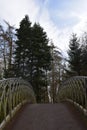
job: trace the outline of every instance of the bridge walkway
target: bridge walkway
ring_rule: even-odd
[[[19,112],[18,111],[14,118],[10,121],[4,129],[5,130],[87,130],[87,124],[84,117],[81,112],[78,111],[72,104],[66,103],[61,103],[57,104],[27,104],[21,108]]]

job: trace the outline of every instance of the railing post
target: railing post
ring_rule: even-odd
[[[11,84],[9,80],[9,114],[11,119],[12,113],[12,99],[11,88]]]
[[[87,111],[87,79],[85,79],[85,107]]]
[[[5,98],[6,93],[5,86],[4,88],[4,96],[3,99],[4,97],[3,101],[4,99],[3,103],[4,101],[3,105],[4,115],[5,122],[6,120],[6,96]]]

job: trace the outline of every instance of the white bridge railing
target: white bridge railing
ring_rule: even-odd
[[[11,118],[13,115],[13,111],[17,109],[15,108],[19,108],[17,107],[20,106],[24,103],[27,102],[34,103],[35,101],[35,97],[34,92],[31,85],[27,82],[22,79],[18,78],[9,78],[11,79],[0,80],[0,125],[1,123],[0,127],[2,127],[3,121],[6,122],[8,115]]]
[[[77,104],[83,108],[83,109],[87,110],[87,77],[85,76],[77,76],[73,77],[64,82],[59,88],[58,95],[58,100],[61,100],[59,101],[63,100],[67,100],[72,101],[72,102]]]

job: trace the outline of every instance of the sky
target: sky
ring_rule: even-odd
[[[24,18],[27,13],[28,16],[33,25],[35,22],[40,23],[40,24],[44,29],[46,31],[49,38],[49,39],[53,41],[54,45],[61,49],[64,55],[65,53],[65,56],[68,49],[69,41],[72,33],[77,33],[78,36],[82,35],[83,32],[87,31],[87,0],[0,0],[0,22],[1,24],[3,20],[9,21],[10,25],[14,25],[17,29],[19,26],[20,21]]]

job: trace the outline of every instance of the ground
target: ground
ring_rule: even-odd
[[[76,109],[72,104],[66,103],[60,103],[58,104],[27,104],[24,106],[22,108],[16,115],[8,124],[5,128],[4,130],[87,130],[87,125],[85,119],[79,110]]]

